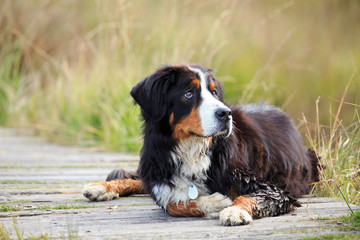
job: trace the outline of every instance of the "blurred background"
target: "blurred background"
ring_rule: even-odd
[[[50,140],[62,143],[96,146],[100,150],[124,151],[137,153],[141,147],[141,133],[138,107],[133,105],[129,93],[132,86],[163,64],[196,63],[212,68],[215,74],[225,85],[225,97],[228,103],[235,104],[263,101],[280,107],[292,116],[302,133],[311,137],[305,139],[312,144],[311,136],[322,126],[345,128],[359,124],[358,108],[360,103],[360,0],[292,0],[192,1],[188,0],[180,1],[169,0],[139,1],[64,0],[60,1],[40,0],[25,1],[3,0],[0,4],[0,125],[10,127],[23,127],[35,129],[37,133],[45,136]]]

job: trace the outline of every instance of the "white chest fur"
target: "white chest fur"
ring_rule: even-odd
[[[205,138],[196,137],[192,137],[183,141],[177,146],[176,151],[171,154],[172,159],[177,167],[177,170],[171,181],[175,187],[173,187],[163,184],[155,186],[152,191],[157,201],[157,203],[164,207],[173,202],[185,202],[189,200],[189,187],[194,186],[196,187],[199,196],[208,195],[209,193],[204,183],[207,177],[206,173],[209,168],[211,163],[208,151],[210,144],[210,140]]]

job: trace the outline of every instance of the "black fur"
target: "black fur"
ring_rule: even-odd
[[[306,151],[303,145],[301,136],[288,116],[277,108],[268,106],[264,104],[231,107],[234,126],[233,134],[228,137],[222,135],[214,136],[208,153],[211,159],[211,166],[207,173],[208,178],[205,183],[211,193],[219,192],[232,198],[246,194],[253,194],[254,198],[267,191],[275,193],[283,200],[288,199],[281,190],[288,193],[289,198],[296,198],[309,192],[309,183],[318,181],[318,160],[316,154],[310,150]],[[173,176],[178,172],[178,167],[171,158],[171,152],[175,150],[179,140],[172,138],[172,127],[169,121],[171,112],[178,111],[181,116],[189,114],[191,108],[177,99],[178,91],[182,94],[190,80],[200,77],[186,66],[164,66],[151,75],[140,82],[132,89],[131,95],[140,106],[144,123],[143,128],[144,140],[138,172],[146,191],[150,193],[155,185],[164,184],[174,187]],[[208,68],[200,68],[209,73],[208,77],[215,81],[219,100],[223,101],[223,88],[220,82],[215,79]],[[290,205],[282,205],[282,212],[286,212]],[[113,173],[107,180],[115,179],[117,175]],[[175,123],[180,119],[174,119]]]

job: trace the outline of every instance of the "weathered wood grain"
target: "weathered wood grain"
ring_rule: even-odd
[[[115,153],[100,153],[85,149],[60,146],[47,143],[41,139],[9,129],[0,129],[0,206],[16,207],[18,211],[0,212],[0,224],[15,237],[15,225],[24,237],[35,236],[42,234],[56,238],[65,238],[76,237],[80,239],[182,239],[224,238],[229,239],[280,239],[299,238],[307,236],[319,236],[325,234],[344,234],[334,224],[318,218],[332,218],[350,214],[349,209],[343,201],[330,198],[301,198],[303,206],[297,209],[294,213],[278,217],[260,219],[247,226],[231,227],[220,226],[219,221],[215,219],[181,218],[173,218],[159,209],[148,195],[139,195],[122,198],[108,202],[89,202],[82,195],[81,191],[83,186],[90,181],[104,180],[108,172],[117,167],[133,170],[137,168],[138,156]],[[358,206],[350,205],[354,209],[360,209]]]

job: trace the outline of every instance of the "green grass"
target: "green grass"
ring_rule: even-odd
[[[0,184],[28,184],[32,185],[43,184],[47,184],[49,183],[37,181],[31,181],[27,182],[29,181],[12,180],[4,180],[6,181],[1,181]]]
[[[303,240],[327,240],[334,239],[349,240],[353,240],[360,239],[360,235],[358,234],[323,234],[325,235],[309,237],[301,238]]]
[[[0,212],[5,212],[18,211],[22,210],[22,208],[17,206],[16,207],[11,205],[3,204],[1,204],[0,207]]]
[[[24,237],[23,234],[17,232],[16,238],[18,239],[19,240],[44,240],[53,239],[48,236],[48,234],[41,234],[37,236],[32,235]],[[12,237],[8,231],[5,227],[5,226],[0,225],[0,239],[3,240],[11,240],[16,239]],[[61,239],[69,239],[64,237],[64,238]],[[16,227],[16,231],[18,231],[17,229]]]
[[[22,126],[34,128],[51,140],[69,144],[95,145],[107,150],[138,152],[141,146],[139,109],[133,106],[129,93],[132,86],[162,64],[188,62],[203,64],[212,68],[225,85],[227,101],[234,103],[243,103],[261,100],[280,106],[297,120],[302,118],[303,111],[309,120],[315,118],[313,103],[318,96],[322,97],[320,108],[326,108],[341,97],[342,89],[352,72],[360,65],[360,47],[356,39],[360,38],[360,30],[357,26],[360,5],[355,1],[327,0],[304,2],[279,0],[271,4],[265,1],[253,2],[208,1],[202,2],[180,1],[175,3],[167,1],[141,1],[140,8],[130,1],[115,4],[110,2],[89,2],[5,1],[2,5],[0,43],[2,47],[0,51],[0,106],[0,123],[16,127]],[[351,83],[346,101],[359,104],[360,83],[356,80]],[[345,122],[350,123],[351,106],[342,114]],[[323,111],[319,116],[322,123],[328,123],[329,112]],[[66,12],[67,20],[62,25],[63,17]]]
[[[308,131],[307,136],[312,147],[317,150],[317,154],[321,157],[320,178],[320,182],[314,184],[313,193],[317,196],[331,196],[344,199],[346,203],[360,204],[360,112],[359,114],[360,107],[356,105],[354,112],[354,116],[351,124],[346,127],[340,117],[342,109],[346,103],[344,101],[349,85],[346,85],[345,89],[337,110],[331,117],[329,126],[320,125],[319,120],[312,124],[304,121]],[[319,108],[317,104],[317,113],[319,114]],[[351,211],[351,207],[348,205]]]
[[[344,224],[346,225],[342,224],[339,228],[340,230],[345,231],[356,231],[360,232],[360,211],[357,211],[352,214],[348,216],[344,216],[331,221],[332,220],[328,221],[333,223],[336,222],[346,223]]]
[[[75,209],[81,209],[100,208],[104,208],[107,206],[99,205],[89,205],[69,204],[61,204],[59,205],[41,205],[34,208],[28,209],[29,211],[32,210],[56,210]],[[0,212],[9,212],[18,211],[22,211],[25,209],[21,206],[15,206],[7,204],[1,204],[0,207]],[[116,208],[129,207],[135,207],[150,206],[154,206],[154,203],[143,203],[145,204],[140,204],[120,205],[116,205]],[[73,200],[76,201],[85,201],[84,199],[82,200]]]
[[[88,183],[87,181],[81,182],[81,181],[57,182],[47,182],[33,181],[29,181],[11,180],[6,180],[4,181],[0,181],[0,184],[18,184],[35,185],[42,185],[57,184],[61,185],[62,184],[84,184]]]
[[[0,125],[15,127],[29,127],[35,129],[37,134],[45,136],[50,140],[66,144],[93,146],[106,150],[138,153],[142,145],[139,108],[133,105],[129,92],[132,86],[162,64],[173,63],[197,63],[213,68],[216,76],[223,82],[226,90],[225,98],[229,103],[240,104],[262,100],[280,107],[293,117],[301,132],[306,135],[307,145],[312,146],[322,158],[321,181],[314,190],[315,196],[332,196],[343,198],[350,203],[360,204],[360,152],[360,119],[359,114],[360,68],[360,30],[359,26],[360,5],[358,1],[328,0],[294,1],[283,0],[265,1],[149,1],[141,0],[137,4],[127,0],[121,2],[103,1],[14,1],[0,2]]]
[[[85,205],[69,204],[71,205],[64,204],[60,204],[62,205],[48,206],[40,206],[36,209],[41,210],[51,210],[49,209],[55,210],[72,209],[81,209],[98,208],[102,208],[105,206],[101,206]]]
[[[33,209],[28,209],[31,210],[53,210],[72,209],[80,209],[99,208],[103,208],[104,206],[83,205],[73,204],[61,204],[59,205],[52,205],[54,206],[47,205],[37,206],[37,207]],[[0,207],[0,212],[9,212],[18,211],[22,211],[25,209],[21,206],[15,206],[7,204],[1,204]]]
[[[314,235],[315,233],[319,236],[304,237],[299,239],[306,240],[311,240],[334,239],[360,239],[360,211],[357,211],[352,214],[345,216],[334,218],[317,218],[316,221],[324,221],[328,224],[334,224],[334,226],[329,226],[329,225],[322,227],[307,230],[307,229],[296,230],[285,232],[288,233],[303,233],[307,235]],[[337,230],[337,233],[329,234],[318,234],[326,230],[333,231]],[[341,226],[336,224],[341,223]],[[341,233],[345,231],[347,233]]]
[[[75,169],[79,168],[83,169],[90,168],[103,168],[101,169],[108,168],[117,168],[132,167],[136,167],[138,166],[138,162],[122,162],[124,163],[109,165],[73,165],[49,166],[45,165],[33,166],[30,167],[26,166],[0,166],[0,169],[25,169],[29,168],[34,169]]]
[[[326,234],[318,236],[301,238],[304,240],[331,239],[350,239],[348,240],[356,239],[360,239],[360,211],[357,211],[350,215],[331,219],[328,218],[324,219],[318,219],[316,220],[322,221],[326,221],[326,223],[334,224],[339,223],[341,223],[341,225],[334,227],[338,230],[346,232],[350,232],[351,233],[343,234]],[[353,232],[358,232],[354,234]]]
[[[4,227],[6,226],[0,225],[0,239],[3,240],[9,240],[10,238],[10,234],[6,228]]]
[[[324,221],[327,223],[335,224],[336,223],[340,223],[342,224],[336,227],[340,229],[340,230],[347,231],[360,231],[360,211],[356,211],[346,216],[344,216],[333,218],[328,217],[322,218],[320,217],[315,219],[319,221]]]
[[[19,240],[45,240],[52,239],[54,238],[50,238],[46,232],[46,234],[42,234],[35,236],[31,234],[26,234],[29,236],[24,236],[24,233],[20,231],[17,224],[15,220],[13,220],[13,226],[16,234],[16,238]],[[9,231],[4,225],[0,225],[0,239],[3,240],[8,240],[15,239],[10,233]],[[62,239],[71,239],[69,238],[65,238],[65,237]]]

